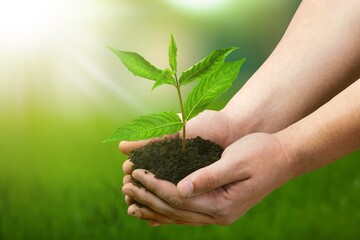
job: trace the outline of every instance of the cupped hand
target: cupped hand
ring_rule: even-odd
[[[276,188],[291,179],[293,175],[287,154],[275,135],[263,133],[256,133],[245,136],[226,148],[220,160],[209,166],[201,169],[189,175],[176,186],[169,182],[157,179],[150,173],[145,174],[144,170],[138,169],[132,172],[130,163],[124,164],[124,171],[142,183],[149,191],[135,186],[125,179],[123,191],[127,196],[147,206],[146,208],[140,208],[130,202],[129,214],[138,217],[151,220],[149,225],[167,224],[171,223],[196,225],[211,224],[227,225],[234,222]]]
[[[199,136],[205,139],[211,140],[216,143],[225,148],[233,142],[235,138],[242,137],[240,136],[234,136],[233,131],[235,127],[228,115],[223,112],[219,111],[214,111],[208,110],[203,112],[194,118],[190,120],[187,124],[187,138],[191,138]],[[133,150],[141,147],[145,145],[151,141],[160,141],[165,138],[155,138],[157,139],[144,140],[133,142],[124,141],[120,142],[119,147],[124,154],[129,155]],[[128,159],[123,165],[123,167],[125,174],[124,181],[124,185],[131,182],[132,164]],[[127,204],[132,205],[133,201],[131,197],[127,196],[125,197]],[[179,136],[182,133],[177,133],[179,134],[165,136],[168,138],[171,138]],[[131,210],[134,206],[129,208],[129,213],[134,213]]]

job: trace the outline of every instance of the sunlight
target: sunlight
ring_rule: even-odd
[[[85,55],[78,52],[74,53],[68,53],[67,55],[78,68],[78,71],[84,71],[83,78],[85,79],[84,82],[87,81],[87,87],[90,88],[95,86],[98,91],[104,89],[113,94],[117,97],[120,101],[125,102],[130,106],[137,112],[146,112],[149,107],[147,104],[139,101],[139,98],[136,93],[130,93],[126,87],[119,84],[118,77],[113,77],[110,73],[106,71],[104,64],[96,61],[95,58],[87,58]],[[99,54],[102,50],[96,48],[96,45],[91,48],[97,50]],[[93,98],[100,97],[95,91],[93,94]]]
[[[77,104],[77,99],[85,99],[89,102],[95,102],[101,105],[109,105],[105,101],[104,94],[111,94],[121,101],[127,102],[137,110],[144,111],[144,106],[140,105],[138,99],[127,92],[118,81],[116,85],[109,75],[111,69],[105,68],[99,57],[105,60],[107,56],[113,60],[113,56],[106,47],[108,42],[101,37],[101,24],[105,21],[109,24],[114,19],[119,20],[128,15],[132,11],[125,7],[117,8],[110,4],[103,4],[97,0],[12,0],[6,1],[0,0],[0,66],[6,66],[0,68],[0,104],[14,104],[20,110],[29,100],[29,96],[36,96],[44,105],[58,102],[58,107],[68,110],[79,108],[81,101]]]
[[[59,34],[63,32],[63,27],[68,26],[72,16],[71,9],[68,5],[69,1],[39,0],[34,0],[30,1],[24,0],[13,0],[9,1],[0,1],[0,31],[1,37],[0,41],[10,52],[14,48],[19,50],[32,48],[40,44],[44,44],[59,36]]]
[[[171,3],[175,5],[183,8],[190,11],[203,12],[211,10],[214,10],[220,7],[225,6],[228,2],[228,0],[169,0]]]

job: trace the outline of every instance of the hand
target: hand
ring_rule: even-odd
[[[187,123],[187,137],[190,138],[198,136],[201,136],[202,138],[211,140],[216,143],[225,148],[229,145],[236,139],[241,137],[241,135],[234,136],[233,132],[235,127],[240,130],[236,132],[244,132],[236,126],[228,116],[228,115],[222,112],[213,111],[205,111],[194,118]],[[160,141],[164,138],[160,138],[158,139],[145,140],[134,142],[125,142],[127,141],[120,142],[119,149],[125,154],[129,155],[129,153],[135,149],[139,148],[151,141]],[[124,185],[131,182],[132,163],[128,159],[123,166],[124,171],[126,174],[123,181]],[[128,196],[125,197],[127,203],[132,206],[133,200]],[[135,211],[131,211],[132,207],[129,208],[129,213],[133,213]],[[178,133],[174,136],[166,136],[169,137],[174,137],[179,135]]]
[[[180,182],[177,187],[169,182],[157,179],[151,174],[145,174],[143,170],[138,169],[132,172],[132,176],[143,184],[149,191],[136,187],[129,183],[124,185],[123,192],[137,201],[147,206],[147,208],[140,208],[134,204],[129,207],[130,214],[136,212],[135,216],[153,220],[157,223],[163,224],[170,223],[182,223],[194,225],[205,224],[213,224],[226,225],[235,221],[275,189],[293,177],[289,162],[283,149],[275,135],[262,133],[255,133],[242,138],[226,148],[220,160],[209,166],[192,173]],[[129,173],[129,165],[125,163],[124,170]]]

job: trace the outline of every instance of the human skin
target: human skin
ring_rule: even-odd
[[[207,137],[214,141],[221,138],[226,149],[218,162],[192,174],[179,183],[177,187],[171,183],[153,178],[149,175],[142,174],[142,170],[131,171],[131,163],[127,160],[124,165],[125,176],[123,190],[129,205],[129,214],[136,212],[135,216],[154,220],[149,223],[155,225],[159,223],[180,223],[196,225],[213,223],[220,224],[228,224],[236,220],[273,190],[295,177],[325,165],[359,148],[359,122],[360,85],[359,81],[352,84],[360,76],[360,27],[358,23],[360,18],[360,1],[354,0],[343,2],[332,0],[304,0],[300,6],[281,41],[268,59],[245,85],[219,113],[212,113],[214,118],[219,114],[227,124],[226,131],[215,128],[206,128],[220,133]],[[129,180],[129,174],[143,183],[151,192],[147,192],[133,187]],[[125,153],[145,143],[121,142],[120,149]],[[148,208],[139,209],[132,202],[132,198],[144,203]],[[195,136],[197,131],[204,133],[205,123],[191,130]],[[338,92],[342,92],[329,102]]]
[[[172,183],[154,178],[151,174],[146,174],[140,169],[132,171],[132,176],[143,184],[149,191],[135,187],[131,183],[127,183],[122,187],[125,194],[146,205],[148,208],[142,209],[133,204],[129,208],[129,214],[135,212],[135,216],[154,220],[159,223],[177,223],[194,225],[207,224],[214,224],[225,225],[230,224],[239,218],[250,208],[255,205],[272,191],[293,178],[326,165],[351,152],[360,149],[360,79],[326,104],[313,113],[285,129],[274,134],[262,133],[256,133],[250,134],[236,141],[226,148],[220,160],[189,175],[176,186]],[[125,165],[125,172],[130,173],[129,167]]]

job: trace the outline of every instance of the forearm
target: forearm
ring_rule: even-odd
[[[304,0],[295,15],[281,41],[268,59],[226,106],[223,111],[233,118],[234,123],[246,128],[248,132],[260,131],[270,133],[278,131],[288,126],[309,114],[325,103],[360,77],[360,0],[343,1],[331,0]]]
[[[289,161],[291,170],[294,176],[300,175],[326,165],[353,151],[360,149],[360,80],[358,80],[330,101],[313,113],[298,122],[275,134],[280,142]]]

